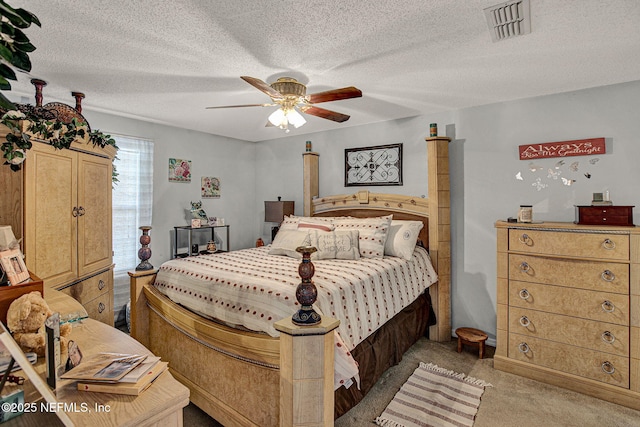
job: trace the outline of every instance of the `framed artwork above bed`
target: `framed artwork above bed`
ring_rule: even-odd
[[[403,185],[402,180],[402,144],[391,144],[386,145],[345,149],[345,186],[360,186]]]

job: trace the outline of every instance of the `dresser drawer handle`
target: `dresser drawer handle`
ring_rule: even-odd
[[[528,246],[532,246],[533,244],[533,240],[527,235],[529,234],[524,233],[519,237],[519,241],[524,244]]]
[[[519,297],[524,300],[528,300],[530,298],[530,294],[528,290],[526,289],[521,289],[519,292]]]
[[[105,306],[101,301],[98,306],[98,309],[99,313],[102,313],[106,307]]]
[[[603,280],[607,282],[611,282],[615,280],[615,275],[612,271],[608,270],[604,270],[604,271],[601,276]]]
[[[602,244],[602,247],[607,250],[611,250],[615,249],[616,245],[612,240],[607,238],[607,239],[604,240]]]
[[[610,301],[609,300],[605,300],[602,304],[602,308],[604,312],[611,313],[613,313],[615,309],[615,308],[614,304]]]
[[[601,337],[603,342],[607,343],[608,344],[613,344],[615,341],[615,336],[609,331],[604,331]]]
[[[529,353],[530,349],[530,347],[525,342],[521,342],[518,346],[518,350],[522,353],[525,354]]]
[[[102,290],[105,286],[105,282],[103,280],[99,280],[98,286],[99,290]]]
[[[519,320],[520,325],[526,328],[530,325],[531,322],[530,321],[526,316],[522,316]]]
[[[526,262],[522,262],[520,265],[520,270],[524,273],[528,273],[531,269],[530,265]]]
[[[602,371],[606,374],[611,375],[615,373],[615,368],[611,362],[607,361],[606,361],[602,363],[601,367]]]

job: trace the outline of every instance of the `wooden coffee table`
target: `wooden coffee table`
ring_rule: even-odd
[[[76,426],[183,426],[182,410],[189,402],[189,390],[166,371],[146,390],[138,396],[77,391],[75,381],[60,380],[55,393],[60,408],[71,409],[65,411]],[[149,350],[128,335],[101,322],[91,319],[85,319],[81,323],[74,325],[71,337],[79,346],[84,357],[100,352],[110,352],[144,354],[152,354]],[[49,426],[62,425],[55,412],[39,411],[32,413],[25,413],[2,424],[2,426]],[[55,290],[45,289],[45,298],[52,309],[62,314],[73,313],[83,309],[73,298]],[[23,388],[25,395],[25,402],[36,402],[41,398],[36,389],[27,380]],[[46,380],[44,358],[40,358],[34,367]],[[21,375],[21,371],[17,371],[14,375]],[[90,409],[83,412],[83,408]]]

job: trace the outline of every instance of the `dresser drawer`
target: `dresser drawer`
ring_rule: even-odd
[[[629,388],[629,362],[628,358],[555,342],[517,334],[509,333],[508,357],[522,361],[568,373],[624,388]]]
[[[544,339],[612,354],[624,357],[629,357],[629,328],[625,326],[600,322],[521,308],[511,307],[509,311],[509,331],[528,337]]]
[[[90,301],[83,304],[90,318],[100,321],[109,325],[113,326],[114,322],[114,314],[111,305],[111,294],[104,294]]]
[[[565,256],[588,258],[592,259],[629,260],[629,235],[622,234],[548,231],[517,229],[509,229],[509,250],[513,251],[544,255]]]
[[[529,255],[509,254],[509,279],[527,282],[550,284],[593,290],[625,294],[629,294],[629,264],[578,260],[541,257]]]
[[[509,281],[509,305],[512,306],[582,318],[622,325],[629,325],[629,296],[625,295],[548,285],[514,281]]]
[[[112,273],[110,270],[104,272],[68,287],[61,289],[61,291],[71,296],[75,299],[84,304],[87,301],[91,301],[100,295],[108,292],[110,293],[112,289],[112,279],[111,281]]]

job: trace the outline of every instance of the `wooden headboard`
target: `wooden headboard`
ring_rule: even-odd
[[[449,137],[427,137],[427,141],[428,199],[395,194],[373,193],[364,190],[355,194],[319,197],[319,153],[311,152],[303,152],[303,203],[305,216],[376,216],[376,213],[384,214],[393,213],[395,219],[418,219],[425,223],[420,238],[428,249],[434,267],[440,280],[429,288],[438,323],[430,328],[430,338],[437,341],[447,341],[451,339],[451,303],[450,299],[451,277],[450,183],[449,174]]]

